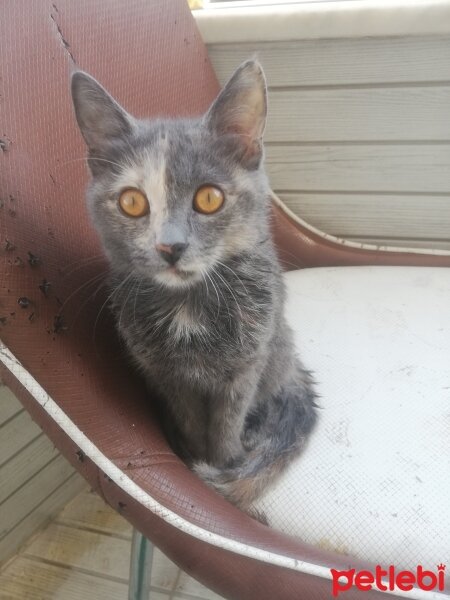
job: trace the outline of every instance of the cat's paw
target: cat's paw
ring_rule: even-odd
[[[255,449],[259,444],[262,440],[263,436],[260,430],[250,428],[246,428],[243,432],[241,436],[241,442],[244,448],[247,453]]]
[[[211,487],[215,488],[214,483],[221,474],[221,470],[203,461],[193,463],[192,468],[193,472],[197,474],[201,479]]]
[[[248,490],[248,483],[252,488],[252,482],[236,479],[237,473],[230,471],[220,469],[202,461],[193,464],[192,469],[207,485],[225,498],[230,502],[245,512],[251,517],[264,525],[270,526],[268,519],[264,512],[250,505],[253,497],[251,493],[247,501]]]

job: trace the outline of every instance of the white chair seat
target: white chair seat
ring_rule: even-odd
[[[298,350],[306,367],[314,371],[322,409],[319,422],[304,453],[256,506],[266,513],[271,525],[316,546],[385,565],[393,564],[398,568],[414,568],[419,564],[432,567],[440,563],[450,565],[450,269],[379,267],[313,268],[286,274],[288,292],[287,317],[295,332]]]

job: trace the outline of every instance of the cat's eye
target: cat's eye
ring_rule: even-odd
[[[128,216],[136,218],[142,217],[149,213],[149,204],[147,198],[140,190],[129,188],[122,192],[119,199],[119,205],[123,213]]]
[[[198,212],[205,214],[212,214],[218,211],[222,207],[225,198],[223,192],[217,187],[206,185],[199,188],[194,197],[194,209]]]

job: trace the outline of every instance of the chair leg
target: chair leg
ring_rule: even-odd
[[[149,600],[153,551],[153,544],[135,529],[133,531],[130,564],[129,589],[128,600]]]

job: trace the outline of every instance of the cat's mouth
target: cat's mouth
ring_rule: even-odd
[[[167,272],[184,280],[191,278],[194,274],[194,272],[180,269],[180,268],[175,266],[171,266],[166,269]]]
[[[193,270],[186,270],[174,265],[175,266],[170,266],[160,271],[156,275],[156,279],[161,283],[169,287],[184,287],[194,282],[199,278],[199,274]]]

